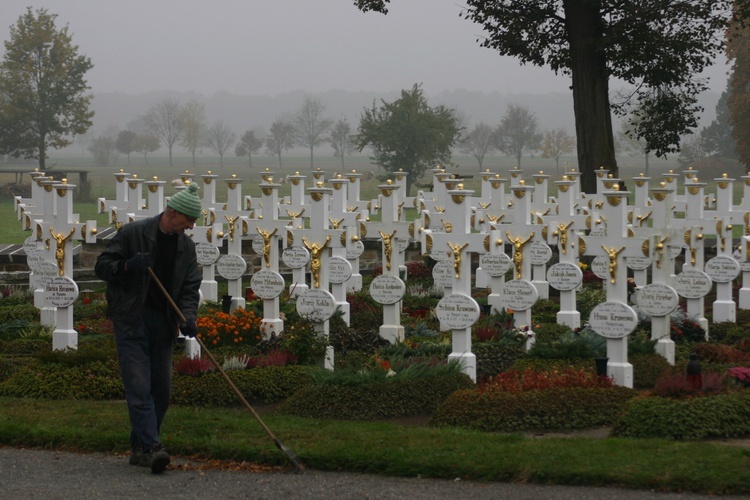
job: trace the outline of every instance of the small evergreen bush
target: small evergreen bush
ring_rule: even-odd
[[[125,397],[117,362],[113,360],[103,362],[99,360],[77,365],[68,365],[60,363],[37,363],[23,367],[14,373],[4,382],[0,386],[0,395],[12,397],[22,397],[56,399],[62,400],[69,399],[92,399],[96,400],[119,399]]]
[[[681,399],[658,397],[639,397],[629,401],[613,428],[612,435],[618,437],[671,439],[678,440],[694,440],[712,438],[729,438],[747,436],[750,432],[750,391],[743,390],[721,394]]]
[[[666,373],[671,373],[672,367],[662,355],[655,354],[653,352],[650,354],[642,354],[629,357],[629,362],[633,365],[634,383],[634,388],[639,389],[651,389],[656,385],[656,381]]]

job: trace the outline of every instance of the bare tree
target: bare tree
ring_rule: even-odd
[[[511,104],[502,119],[500,124],[496,130],[496,145],[498,149],[508,155],[515,157],[517,161],[517,168],[521,168],[521,158],[527,153],[535,150],[539,148],[541,142],[542,136],[537,130],[537,121],[535,117],[528,108],[521,106]]]
[[[464,153],[472,155],[477,161],[481,172],[484,160],[486,154],[496,149],[494,142],[494,137],[492,127],[482,122],[474,127],[471,131],[462,138],[459,144],[459,150]]]
[[[562,128],[557,128],[546,132],[542,146],[542,151],[541,156],[544,158],[551,158],[555,159],[556,165],[556,175],[559,176],[560,159],[563,155],[572,153],[576,145],[575,138],[568,134],[566,130]]]
[[[115,140],[111,137],[107,135],[101,135],[93,139],[89,145],[88,150],[94,157],[99,166],[107,166],[109,163],[115,148]]]
[[[704,143],[700,136],[692,135],[689,137],[682,140],[680,147],[680,153],[677,159],[678,164],[683,168],[686,168],[707,157],[708,155],[704,147]]]
[[[178,101],[167,99],[159,101],[149,109],[146,115],[146,122],[150,132],[157,137],[167,146],[169,153],[169,165],[173,166],[173,147],[179,138],[182,130],[181,115],[181,107]]]
[[[281,156],[283,152],[288,150],[294,147],[294,127],[292,124],[281,119],[277,119],[270,127],[270,134],[266,142],[266,149],[267,153],[278,158],[279,166],[280,168],[282,165]]]
[[[333,126],[329,138],[330,143],[334,150],[334,157],[340,157],[342,169],[344,168],[344,158],[346,154],[350,154],[353,148],[353,145],[350,137],[351,131],[351,127],[345,117],[341,117]]]
[[[192,154],[192,165],[194,169],[196,165],[196,152],[202,143],[206,128],[205,108],[203,104],[195,100],[191,100],[184,105],[181,110],[181,128],[179,140],[179,144]]]
[[[322,117],[325,110],[325,105],[317,99],[307,95],[304,100],[303,104],[295,116],[294,121],[294,129],[296,144],[307,147],[310,151],[310,167],[313,168],[313,152],[315,147],[321,145],[325,139],[325,134],[332,125],[332,120]]]
[[[263,140],[255,136],[255,130],[247,130],[241,137],[235,148],[235,154],[239,157],[248,157],[248,166],[252,169],[252,155],[258,152],[263,145]]]
[[[236,140],[236,134],[221,121],[217,121],[206,133],[206,145],[220,155],[220,166],[223,167],[223,157],[226,151],[233,145]]]

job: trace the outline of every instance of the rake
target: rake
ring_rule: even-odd
[[[283,452],[295,466],[297,472],[300,473],[304,471],[304,466],[301,462],[300,458],[289,448],[282,443],[273,433],[246,399],[208,349],[200,338],[196,336],[195,338],[210,360],[220,373],[244,405],[250,412],[266,433],[273,441],[277,448]],[[156,275],[149,266],[148,271],[155,282],[167,299],[182,323],[187,323],[186,319],[178,307]]]

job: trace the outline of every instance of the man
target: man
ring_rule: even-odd
[[[156,216],[124,225],[99,256],[95,268],[96,275],[107,283],[107,314],[114,326],[119,362],[131,423],[130,443],[131,447],[130,464],[149,467],[153,473],[162,473],[171,462],[160,440],[159,433],[168,405],[171,389],[173,343],[179,330],[186,336],[193,337],[197,334],[196,320],[201,280],[194,243],[183,231],[193,227],[196,220],[201,214],[201,202],[196,193],[197,186],[192,184],[170,199],[164,212]],[[147,271],[151,267],[188,322],[180,324],[166,297]]]

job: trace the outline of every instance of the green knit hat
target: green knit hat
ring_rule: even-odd
[[[197,194],[198,186],[192,182],[187,188],[172,196],[167,204],[167,206],[189,217],[198,219],[202,214],[201,201]]]

